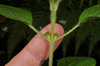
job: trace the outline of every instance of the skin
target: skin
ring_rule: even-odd
[[[25,46],[23,50],[22,50],[13,58],[12,59],[12,60],[8,62],[5,66],[41,66],[45,60],[47,60],[49,56],[49,45],[48,41],[39,35],[38,34],[34,36],[29,43]],[[58,37],[64,34],[64,30],[62,26],[56,23],[55,25],[55,29],[54,30],[56,34],[57,32],[59,36]],[[49,32],[51,32],[51,24],[50,24],[46,26],[40,31],[43,35],[44,34],[48,31]],[[54,47],[54,52],[56,50],[59,45],[62,41],[63,38],[55,42]]]

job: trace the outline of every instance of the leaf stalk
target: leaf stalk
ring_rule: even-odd
[[[63,35],[56,39],[55,41],[56,41],[66,36],[72,32],[78,27],[81,25],[79,24],[78,24],[75,26],[70,30]]]
[[[42,36],[44,38],[50,42],[50,39],[49,39],[45,36],[42,34],[31,25],[27,25],[38,34]]]

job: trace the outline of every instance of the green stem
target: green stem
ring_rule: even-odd
[[[38,34],[42,36],[42,37],[46,39],[50,42],[50,40],[38,31],[31,25],[27,25]]]
[[[56,12],[55,12],[53,7],[51,14],[51,41],[55,40],[54,39],[54,27],[56,19]]]
[[[76,28],[80,26],[78,23],[76,26],[75,26],[70,30],[63,35],[56,39],[55,41],[56,41],[66,36],[76,29]]]
[[[53,50],[54,42],[50,42],[50,49],[49,60],[49,66],[52,66],[53,64]]]
[[[56,14],[58,7],[59,4],[61,0],[48,0],[50,1],[50,5],[51,15],[51,35],[49,45],[50,43],[50,48],[49,61],[49,66],[52,66],[53,64],[53,47],[55,42],[54,41],[54,30],[56,19]]]
[[[51,39],[49,40],[51,40],[50,44],[50,48],[49,61],[49,66],[52,66],[53,64],[53,49],[54,41],[53,43],[54,39],[54,27],[56,19],[56,14],[54,6],[52,6],[51,17]]]

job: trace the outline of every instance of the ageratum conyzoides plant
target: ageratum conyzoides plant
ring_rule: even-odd
[[[51,24],[51,34],[48,32],[44,34],[44,35],[40,33],[37,29],[34,28],[34,26],[32,26],[32,16],[31,12],[21,8],[18,8],[14,7],[1,4],[0,5],[0,14],[6,17],[11,19],[18,20],[24,23],[28,26],[38,34],[40,35],[47,40],[48,40],[48,41],[50,45],[49,61],[48,66],[53,66],[53,48],[56,41],[66,36],[72,32],[77,28],[83,23],[87,21],[88,19],[92,18],[96,18],[100,17],[100,5],[94,5],[94,6],[84,10],[80,16],[79,19],[78,23],[71,29],[68,31],[63,35],[59,37],[58,38],[58,34],[56,33],[54,33],[54,29],[55,25],[54,27],[57,17],[57,12],[59,4],[61,1],[62,0],[49,0],[50,5],[50,9],[51,13],[50,18],[51,22],[50,20]],[[67,63],[66,61],[66,66],[91,66],[95,66],[96,65],[96,61],[92,58],[88,58],[84,57],[85,58],[79,57],[68,57],[63,59],[62,59],[57,62],[60,62],[56,65],[61,66],[65,66],[65,65],[62,64],[64,60],[68,61]]]

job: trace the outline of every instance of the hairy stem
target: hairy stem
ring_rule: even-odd
[[[49,45],[50,43],[50,48],[49,61],[49,66],[52,66],[53,64],[53,47],[55,42],[53,41],[55,40],[54,37],[54,30],[56,19],[56,13],[58,9],[59,4],[61,0],[48,0],[50,1],[50,5],[51,15],[51,33],[50,40]]]
[[[78,24],[75,26],[70,30],[63,35],[56,39],[55,41],[56,41],[66,36],[72,32],[78,27],[81,25]]]
[[[49,60],[49,66],[52,66],[53,64],[53,50],[54,42],[50,42],[50,49]]]
[[[51,17],[51,39],[49,40],[51,40],[50,44],[50,48],[49,61],[49,66],[52,66],[53,64],[53,49],[54,41],[53,43],[54,39],[54,27],[56,19],[56,14],[54,6],[52,6]]]
[[[54,11],[54,7],[52,7],[51,18],[51,41],[55,40],[54,39],[54,27],[56,19],[56,12]]]

